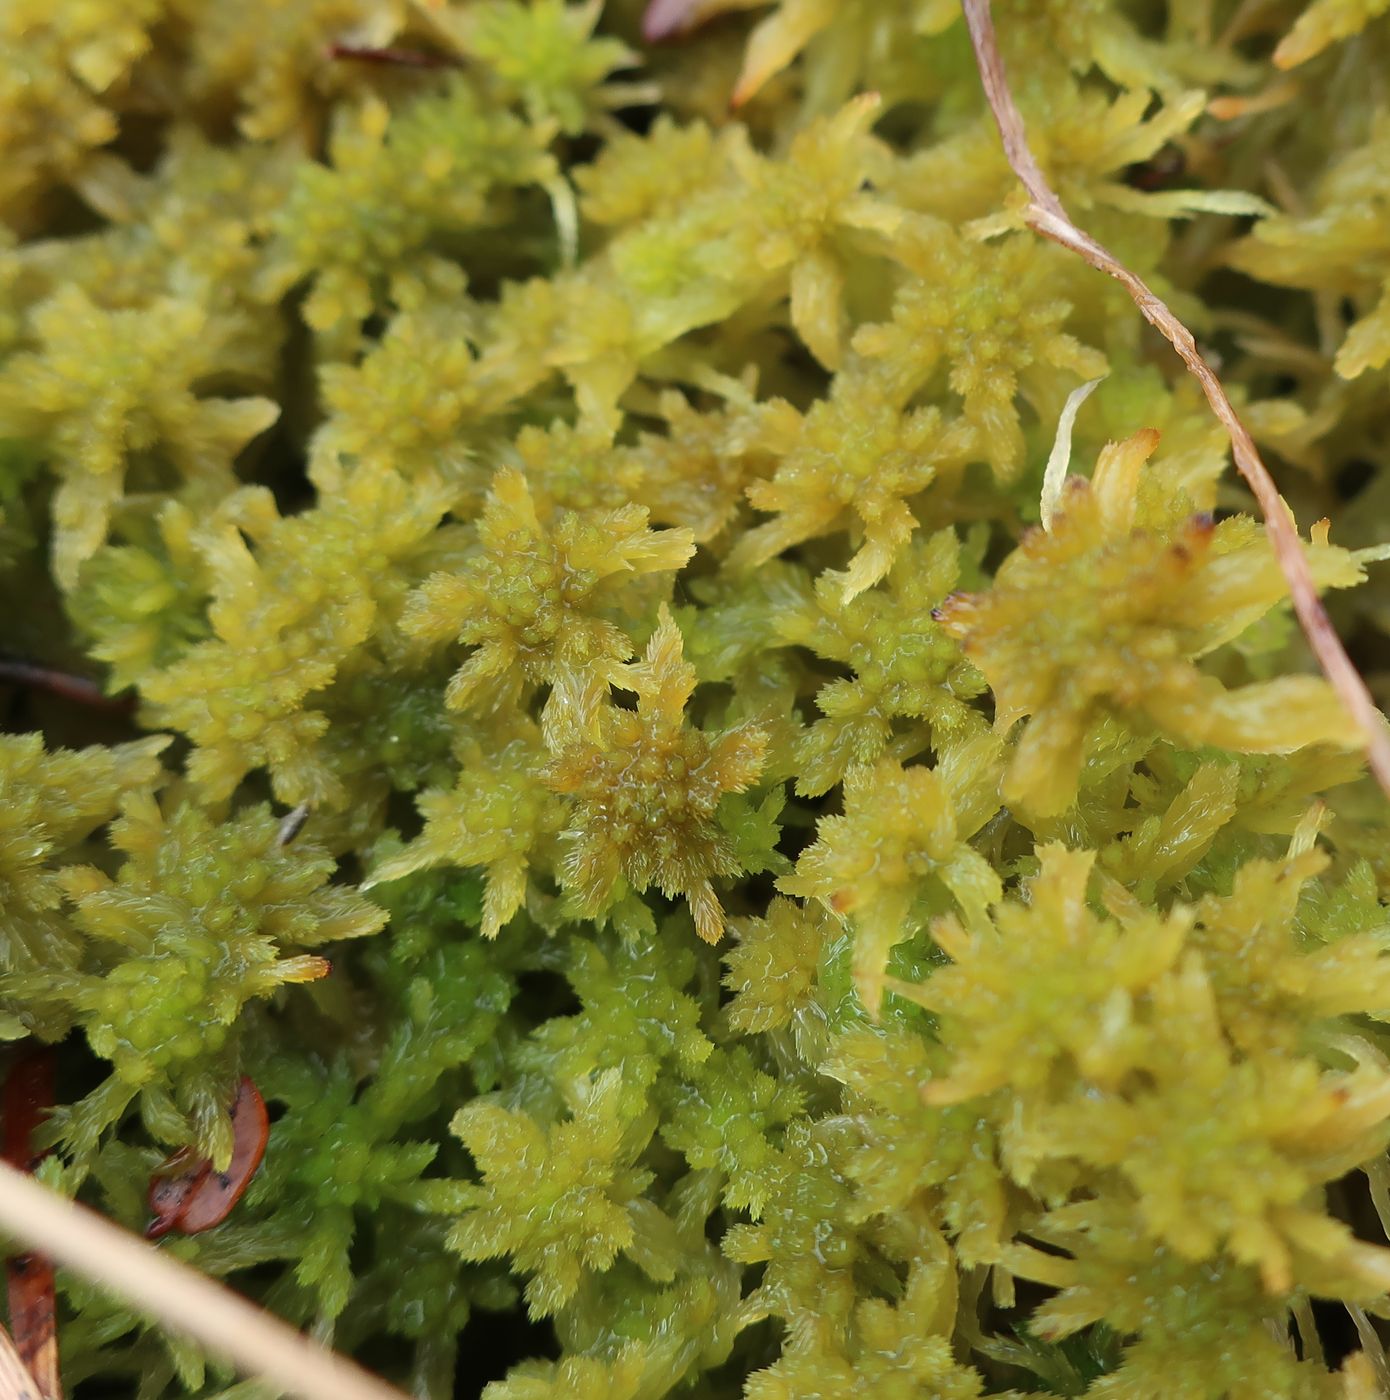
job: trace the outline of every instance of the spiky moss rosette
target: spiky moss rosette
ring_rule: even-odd
[[[954,0],[418,0],[11,0],[0,14],[0,548],[5,728],[0,738],[0,1028],[18,1057],[52,1046],[58,1102],[36,1137],[46,1180],[140,1230],[151,1176],[171,1154],[227,1165],[243,1075],[273,1118],[263,1165],[220,1225],[161,1245],[421,1397],[502,1400],[917,1400],[1034,1392],[1124,1400],[1369,1399],[1390,1379],[1378,1332],[1390,1285],[1390,824],[1351,720],[1308,656],[1278,566],[1200,390],[1114,282],[1029,230]],[[1030,144],[1069,213],[1171,303],[1218,369],[1302,529],[1308,565],[1375,696],[1390,696],[1390,218],[1390,23],[1383,0],[1000,0],[993,18]],[[224,1364],[100,1291],[60,1274],[58,1339],[66,1385],[79,1397],[246,1397]],[[1044,466],[1072,391],[1102,377],[1074,421],[1073,470],[1040,522]],[[64,675],[94,678],[117,703],[94,708]]]

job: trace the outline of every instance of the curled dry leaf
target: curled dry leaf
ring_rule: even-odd
[[[170,1157],[151,1177],[148,1199],[153,1218],[146,1230],[147,1238],[158,1238],[174,1229],[184,1234],[196,1234],[219,1224],[232,1211],[261,1163],[270,1126],[264,1101],[250,1077],[243,1077],[230,1112],[233,1128],[233,1154],[225,1171],[215,1171],[212,1162],[184,1147]]]

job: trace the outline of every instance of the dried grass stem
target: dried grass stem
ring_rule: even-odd
[[[1190,331],[1152,290],[1108,251],[1071,221],[1056,194],[1050,189],[1029,148],[1023,123],[1007,82],[992,21],[989,0],[961,0],[986,96],[998,126],[1007,160],[1030,197],[1025,216],[1028,225],[1122,283],[1145,318],[1165,336],[1200,384],[1212,409],[1229,435],[1236,466],[1258,503],[1276,559],[1288,583],[1295,613],[1320,667],[1364,735],[1370,769],[1384,792],[1390,797],[1390,729],[1337,636],[1315,586],[1293,518],[1215,372],[1203,358]]]

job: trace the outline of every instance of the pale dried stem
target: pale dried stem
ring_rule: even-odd
[[[402,1393],[304,1336],[235,1293],[0,1160],[0,1230],[122,1299],[127,1304],[232,1361],[243,1373],[263,1380],[278,1391],[311,1400],[406,1400]]]
[[[1341,644],[1321,602],[1293,520],[1250,435],[1234,409],[1217,376],[1198,351],[1194,337],[1171,310],[1147,285],[1072,221],[1046,181],[1027,144],[1023,123],[1007,82],[994,31],[989,0],[961,0],[988,103],[998,124],[1007,160],[1030,197],[1024,218],[1033,229],[1081,256],[1088,264],[1120,281],[1146,319],[1164,335],[1198,381],[1212,409],[1229,435],[1236,465],[1258,503],[1277,562],[1286,579],[1296,615],[1320,667],[1364,736],[1369,766],[1383,791],[1390,797],[1390,730]]]

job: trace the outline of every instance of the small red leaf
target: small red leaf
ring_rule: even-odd
[[[195,1158],[187,1147],[172,1155],[151,1177],[148,1200],[154,1218],[147,1228],[147,1237],[156,1238],[175,1229],[184,1234],[195,1234],[216,1226],[229,1215],[261,1163],[268,1138],[269,1120],[264,1101],[250,1077],[243,1077],[230,1112],[233,1128],[233,1155],[225,1171],[216,1172],[207,1158]]]
[[[148,1204],[154,1218],[145,1230],[147,1238],[156,1239],[167,1233],[178,1224],[193,1188],[212,1170],[209,1159],[196,1157],[190,1148],[185,1147],[178,1150],[152,1173],[149,1185]]]

